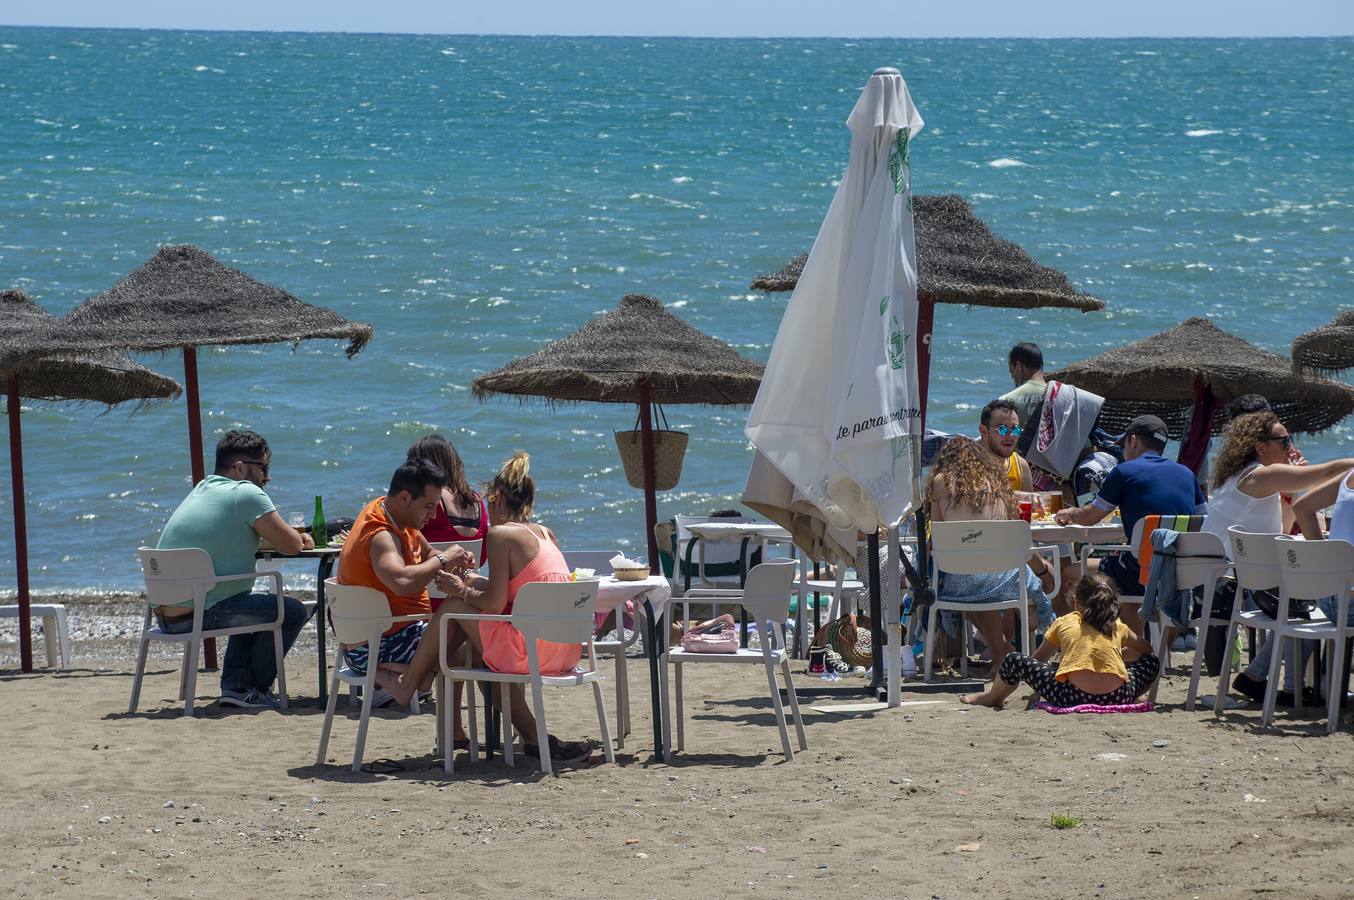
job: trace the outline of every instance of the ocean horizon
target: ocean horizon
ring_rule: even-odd
[[[309,512],[318,493],[330,515],[351,514],[380,492],[412,440],[436,429],[457,444],[473,481],[486,480],[514,448],[531,451],[539,517],[569,548],[644,551],[642,494],[626,485],[611,432],[633,427],[633,406],[473,400],[470,380],[576,329],[632,292],[656,295],[677,315],[755,359],[766,359],[788,296],[750,292],[748,282],[810,247],[848,158],[847,113],[875,67],[898,66],[926,123],[911,152],[915,193],[961,193],[992,228],[1109,305],[1103,313],[937,308],[928,425],[972,434],[980,407],[1010,387],[1004,356],[1012,342],[1036,340],[1053,369],[1201,316],[1265,349],[1286,355],[1292,338],[1354,303],[1354,214],[1351,38],[902,39],[551,37],[0,27],[0,289],[19,288],[57,316],[112,285],[167,244],[195,243],[224,263],[375,328],[375,339],[351,361],[336,341],[203,349],[198,353],[205,446],[230,427],[254,428],[273,444],[273,497],[282,513]],[[140,410],[25,404],[22,417],[32,586],[37,592],[139,589],[136,547],[151,543],[190,485],[184,400]],[[736,506],[750,458],[742,407],[667,406],[668,421],[691,436],[680,485],[659,497],[659,518]],[[1298,440],[1314,461],[1354,454],[1354,424]],[[12,518],[0,514],[0,589],[14,586]],[[179,353],[141,356],[145,365],[183,382]],[[293,565],[288,584],[313,586],[313,573]]]

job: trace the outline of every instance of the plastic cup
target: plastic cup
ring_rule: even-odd
[[[1029,501],[1019,501],[1019,517],[1026,522],[1031,522],[1033,511],[1033,504]]]

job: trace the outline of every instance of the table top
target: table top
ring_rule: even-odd
[[[766,540],[789,541],[792,536],[782,527],[770,522],[708,522],[688,525],[686,529],[692,534],[705,540],[717,542],[741,540],[745,537],[758,538]]]
[[[641,581],[622,581],[612,576],[603,576],[599,579],[596,613],[608,613],[626,601],[647,594],[654,594],[651,598],[656,604],[666,601],[671,592],[670,584],[666,578],[660,575],[651,575]]]
[[[320,558],[328,556],[336,556],[342,551],[342,545],[330,545],[326,547],[301,550],[299,553],[293,554],[285,553],[275,548],[265,547],[260,547],[255,557],[290,559],[313,558]]]
[[[1040,543],[1071,543],[1075,542],[1099,544],[1112,543],[1125,543],[1127,539],[1120,523],[1104,523],[1090,526],[1072,525],[1061,526],[1049,521],[1032,523],[1031,532],[1033,539]]]

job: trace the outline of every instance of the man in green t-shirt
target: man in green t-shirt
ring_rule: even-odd
[[[1001,395],[999,399],[1009,401],[1015,405],[1021,428],[1028,427],[1029,420],[1042,400],[1046,389],[1043,354],[1038,345],[1026,342],[1015,345],[1008,354],[1008,370],[1016,387],[1011,391]]]
[[[311,538],[286,524],[263,489],[269,480],[271,454],[267,441],[255,432],[230,430],[217,442],[215,472],[198,483],[172,514],[157,545],[158,549],[202,548],[211,556],[216,575],[253,572],[261,536],[282,552],[294,554],[314,546]],[[221,704],[247,708],[278,708],[278,700],[271,691],[277,672],[271,631],[231,635],[221,668]],[[253,593],[253,576],[214,585],[207,593],[202,626],[206,630],[237,627],[276,621],[279,598],[273,593]],[[186,633],[192,630],[192,597],[185,597],[183,605],[155,605],[155,613],[166,633]],[[309,616],[305,606],[295,598],[283,597],[283,654],[290,648]]]

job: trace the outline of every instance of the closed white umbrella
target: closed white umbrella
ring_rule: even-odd
[[[756,449],[792,484],[792,513],[809,506],[832,528],[872,532],[882,525],[891,526],[890,557],[897,560],[897,525],[918,498],[920,409],[916,369],[917,278],[907,148],[923,124],[899,71],[887,67],[874,72],[846,123],[851,132],[850,160],[786,310],[745,430]],[[901,635],[897,622],[897,579],[889,578],[885,610],[889,625],[889,700],[896,704]]]

